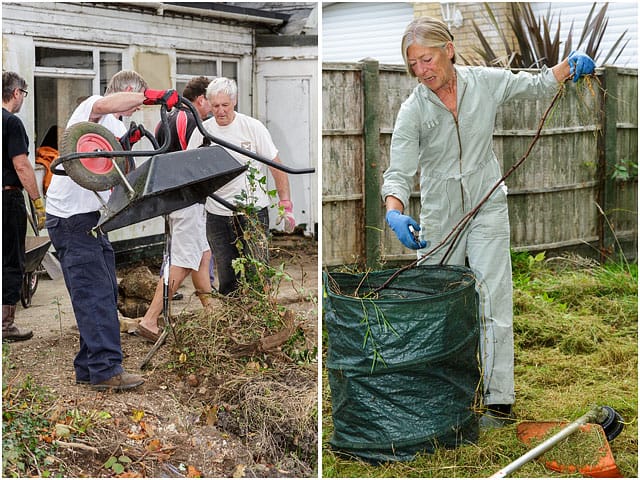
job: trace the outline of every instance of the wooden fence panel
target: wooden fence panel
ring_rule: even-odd
[[[606,74],[597,76],[600,81],[606,77],[617,93],[607,98],[596,81],[591,89],[567,83],[564,94],[547,122],[542,135],[526,161],[507,179],[513,249],[533,252],[543,250],[570,250],[597,256],[599,250],[606,251],[617,238],[626,244],[626,253],[634,257],[637,246],[637,177],[626,181],[611,182],[612,166],[624,159],[637,159],[637,70],[607,68]],[[369,164],[360,156],[365,154],[364,107],[367,88],[362,79],[363,64],[324,64],[323,95],[331,96],[323,101],[323,265],[331,266],[358,262],[372,264],[367,255],[380,254],[383,262],[408,261],[415,258],[415,252],[403,247],[387,226],[382,215],[375,225],[364,225],[364,207],[385,209],[379,195],[364,195],[367,174],[374,177],[374,181],[382,184],[382,175],[389,163],[389,149],[395,118],[402,103],[409,95],[417,83],[400,67],[380,65],[376,81],[378,145],[375,164]],[[494,134],[494,148],[504,172],[522,157],[533,138],[539,122],[551,99],[541,98],[533,101],[513,100],[499,109]],[[367,229],[381,230],[379,249],[367,251],[364,240]],[[417,219],[420,208],[418,176],[407,212]],[[607,214],[617,235],[607,237],[606,220],[600,213],[600,206]],[[616,118],[607,122],[605,113],[614,110]]]
[[[363,107],[363,92],[361,78],[361,68],[347,65],[334,69],[329,65],[325,65],[322,84],[323,92],[323,105],[322,126],[323,130],[322,153],[323,160],[322,171],[323,212],[322,221],[323,255],[333,265],[363,262],[364,231],[363,226],[364,196],[363,192],[364,184],[363,178],[364,172],[363,123],[362,113]]]

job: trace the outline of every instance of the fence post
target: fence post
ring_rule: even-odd
[[[615,201],[615,181],[612,176],[617,162],[617,135],[618,101],[617,97],[618,85],[618,68],[611,66],[605,66],[603,80],[602,110],[603,114],[602,151],[603,156],[600,163],[601,180],[600,195],[600,206],[605,214],[600,214],[598,224],[601,262],[605,261],[615,253],[615,233],[610,227],[605,216],[611,214]]]
[[[380,196],[380,132],[378,112],[379,102],[379,62],[372,59],[364,59],[363,64],[363,88],[364,120],[363,124],[364,150],[364,216],[365,259],[368,268],[378,268],[380,256],[381,220],[382,210]]]

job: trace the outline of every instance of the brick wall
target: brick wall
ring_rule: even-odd
[[[454,37],[454,42],[458,53],[466,58],[478,56],[473,51],[473,47],[478,45],[478,39],[472,24],[472,19],[476,23],[494,50],[498,55],[505,55],[503,44],[490,20],[483,3],[470,3],[462,2],[454,4],[463,16],[463,24],[459,27],[452,26],[450,30]],[[414,3],[414,17],[427,16],[443,19],[440,3],[421,3]],[[507,18],[511,8],[507,2],[489,4],[499,24],[508,25]]]

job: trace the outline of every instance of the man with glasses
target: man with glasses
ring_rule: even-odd
[[[36,210],[38,229],[44,228],[45,209],[43,200],[40,196],[34,169],[28,158],[29,140],[23,123],[15,114],[19,112],[28,93],[26,81],[15,72],[3,72],[2,81],[3,121],[2,127],[3,171],[2,175],[3,183],[2,206],[3,210],[2,225],[3,286],[2,290],[3,304],[2,342],[24,341],[31,338],[33,334],[31,330],[21,330],[14,325],[16,307],[20,294],[24,274],[25,254],[25,241],[27,221],[27,211],[23,194],[23,187],[33,202]]]

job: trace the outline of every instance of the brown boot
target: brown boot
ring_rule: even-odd
[[[21,332],[14,323],[16,307],[15,305],[3,305],[2,336],[2,342],[13,342],[22,341],[30,339],[33,335],[31,330]]]

